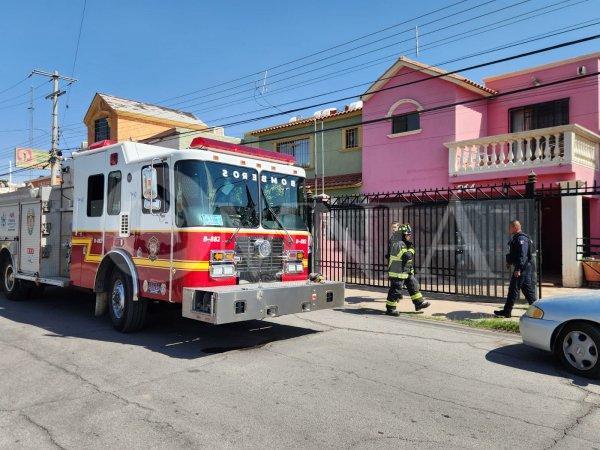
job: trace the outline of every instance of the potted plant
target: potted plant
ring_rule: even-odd
[[[585,279],[588,282],[600,283],[600,260],[592,257],[586,257],[588,258],[583,258],[582,262],[584,270]]]

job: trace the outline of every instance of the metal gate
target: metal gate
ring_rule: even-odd
[[[464,199],[449,192],[441,198],[419,195],[354,196],[334,199],[329,212],[316,213],[314,224],[315,247],[313,266],[329,279],[353,284],[384,287],[388,285],[386,261],[387,243],[392,222],[410,223],[413,228],[416,256],[416,273],[423,291],[485,297],[506,297],[510,273],[505,264],[505,255],[509,238],[508,225],[510,220],[519,219],[525,231],[537,245],[539,214],[536,200],[529,198],[510,198],[504,195],[494,197]]]

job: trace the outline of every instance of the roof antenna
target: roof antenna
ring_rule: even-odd
[[[416,25],[415,28],[415,51],[416,57],[419,57],[419,34],[418,25]]]
[[[267,90],[266,86],[266,82],[268,73],[268,70],[265,70],[263,79],[262,94],[263,95],[265,94]]]

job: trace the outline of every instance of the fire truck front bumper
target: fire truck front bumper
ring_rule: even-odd
[[[184,288],[183,297],[182,313],[184,317],[214,324],[221,324],[266,318],[332,308],[343,306],[345,297],[345,284],[340,282],[327,282],[317,283],[306,281],[300,282],[284,282],[225,286],[210,288]]]

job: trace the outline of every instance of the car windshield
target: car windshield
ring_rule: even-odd
[[[194,160],[182,160],[175,163],[175,177],[176,223],[178,227],[210,226],[254,228],[259,227],[259,215],[258,172],[252,169],[208,161]]]
[[[271,172],[261,172],[262,222],[263,227],[269,229],[276,229],[307,230],[305,218],[305,200],[303,188],[303,178],[295,176]]]

